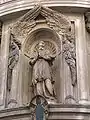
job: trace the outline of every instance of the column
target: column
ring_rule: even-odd
[[[89,94],[88,81],[87,65],[87,53],[86,42],[85,27],[84,16],[82,15],[80,15],[76,21],[75,34],[76,32],[76,49],[77,65],[77,76],[78,92],[79,103],[87,103],[88,98]]]
[[[10,34],[10,32],[8,26],[3,25],[2,34],[1,50],[1,64],[0,68],[1,66],[0,77],[0,109],[4,108],[5,106],[6,94],[7,80],[7,75],[8,61],[9,46]]]

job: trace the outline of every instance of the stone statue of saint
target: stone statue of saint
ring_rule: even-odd
[[[29,62],[32,67],[33,67],[32,80],[32,85],[34,88],[35,95],[41,95],[45,97],[47,99],[54,99],[55,97],[55,93],[53,85],[54,82],[52,78],[51,71],[51,66],[53,62],[54,58],[55,60],[55,55],[51,55],[53,54],[47,49],[46,50],[47,46],[46,48],[45,43],[44,41],[40,41],[38,45],[38,49],[35,50],[32,54],[31,56],[30,54],[30,62]]]

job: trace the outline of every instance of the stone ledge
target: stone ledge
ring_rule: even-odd
[[[13,0],[15,1],[11,1],[1,4],[0,5],[0,16],[1,16],[15,12],[23,10],[31,9],[35,4],[39,3],[39,1],[31,0],[21,0],[23,1],[19,0]],[[78,8],[79,7],[86,8],[90,8],[90,0],[86,1],[87,0],[44,0],[46,1],[42,0],[40,2],[40,3],[45,6],[49,7],[62,6],[77,7]]]
[[[47,119],[52,120],[90,120],[90,105],[77,105],[73,104],[75,105],[71,104],[58,104],[60,105],[57,104],[55,105],[49,105],[49,118]]]
[[[86,114],[84,113],[90,114],[90,105],[86,105],[74,104],[57,104],[55,105],[49,105],[49,111],[51,112],[55,112],[53,113],[57,112],[58,114],[58,112],[62,113],[66,112],[75,113],[81,113],[79,114],[83,113]]]
[[[48,120],[62,120],[60,119],[67,120],[71,120],[69,119],[74,120],[90,120],[90,105],[75,105],[75,104],[73,105],[69,104],[71,105],[66,104],[68,105],[64,104],[52,104],[54,105],[49,105],[49,115]],[[2,110],[0,110],[0,120],[7,119],[5,120],[10,119],[14,120],[13,119],[17,120],[21,119],[20,120],[24,118],[24,120],[27,120],[25,119],[29,118],[29,120],[31,120],[31,116],[30,111],[27,105],[26,107],[22,107],[7,109],[9,108]]]
[[[8,118],[8,117],[12,118],[18,116],[18,117],[21,116],[21,117],[29,115],[28,116],[32,115],[30,113],[30,111],[28,107],[19,107],[17,108],[9,108],[11,109],[7,108],[3,110],[0,110],[0,119],[4,118]]]

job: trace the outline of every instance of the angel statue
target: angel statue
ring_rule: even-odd
[[[12,75],[13,69],[18,61],[19,59],[19,48],[17,44],[13,41],[11,41],[10,44],[9,48],[9,52],[8,65],[8,75],[7,73],[8,77],[7,75],[8,80],[7,87],[10,92],[11,88],[12,80]]]
[[[11,91],[12,77],[13,70],[15,66],[18,62],[19,58],[19,51],[21,47],[21,43],[17,40],[16,39],[14,35],[12,33],[10,37],[9,51],[8,64],[8,69],[7,73],[8,71],[7,76],[7,88],[10,92]]]
[[[33,67],[32,80],[32,85],[34,88],[34,94],[37,95],[41,95],[45,97],[47,99],[49,99],[54,100],[55,98],[55,94],[54,85],[53,87],[54,82],[52,78],[51,71],[51,66],[56,56],[51,53],[49,49],[45,49],[48,47],[45,46],[45,42],[43,41],[39,41],[38,46],[39,47],[35,50],[33,52],[29,57],[29,64]]]

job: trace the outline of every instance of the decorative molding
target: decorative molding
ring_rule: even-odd
[[[52,104],[48,106],[49,113],[48,120],[51,120],[52,118],[56,120],[62,119],[61,120],[67,119],[68,120],[68,119],[72,120],[72,118],[76,120],[82,120],[83,117],[85,120],[88,120],[90,117],[90,104],[88,105],[78,105],[74,104],[76,105],[68,104],[70,105],[64,104]],[[24,119],[26,120],[27,118],[30,119],[32,118],[32,116],[30,112],[29,106],[20,106],[22,107],[7,109],[7,108],[3,110],[0,110],[0,119],[9,119],[7,118],[14,120],[14,119],[18,120],[18,118],[21,119],[25,118]]]
[[[37,0],[21,0],[23,1],[19,0],[13,0],[11,1],[5,2],[1,4],[0,5],[0,16],[1,16],[12,13],[23,10],[25,10],[33,8],[34,5],[40,3],[45,6],[50,7],[61,6],[65,7],[63,6],[74,7],[80,8],[78,7],[85,8],[90,8],[90,1],[89,0],[85,1],[87,0],[45,0],[47,1],[41,0],[40,2]]]
[[[40,5],[36,5],[33,9],[29,11],[19,19],[16,23],[11,26],[11,30],[14,35],[19,37],[22,36],[23,36],[25,40],[25,38],[29,33],[38,23],[36,21],[38,20],[35,20],[39,14],[44,17],[46,23],[49,27],[57,32],[59,32],[59,34],[64,33],[64,34],[67,33],[67,34],[69,33],[71,28],[71,24],[68,18],[64,16],[64,15],[53,10],[42,6]]]

